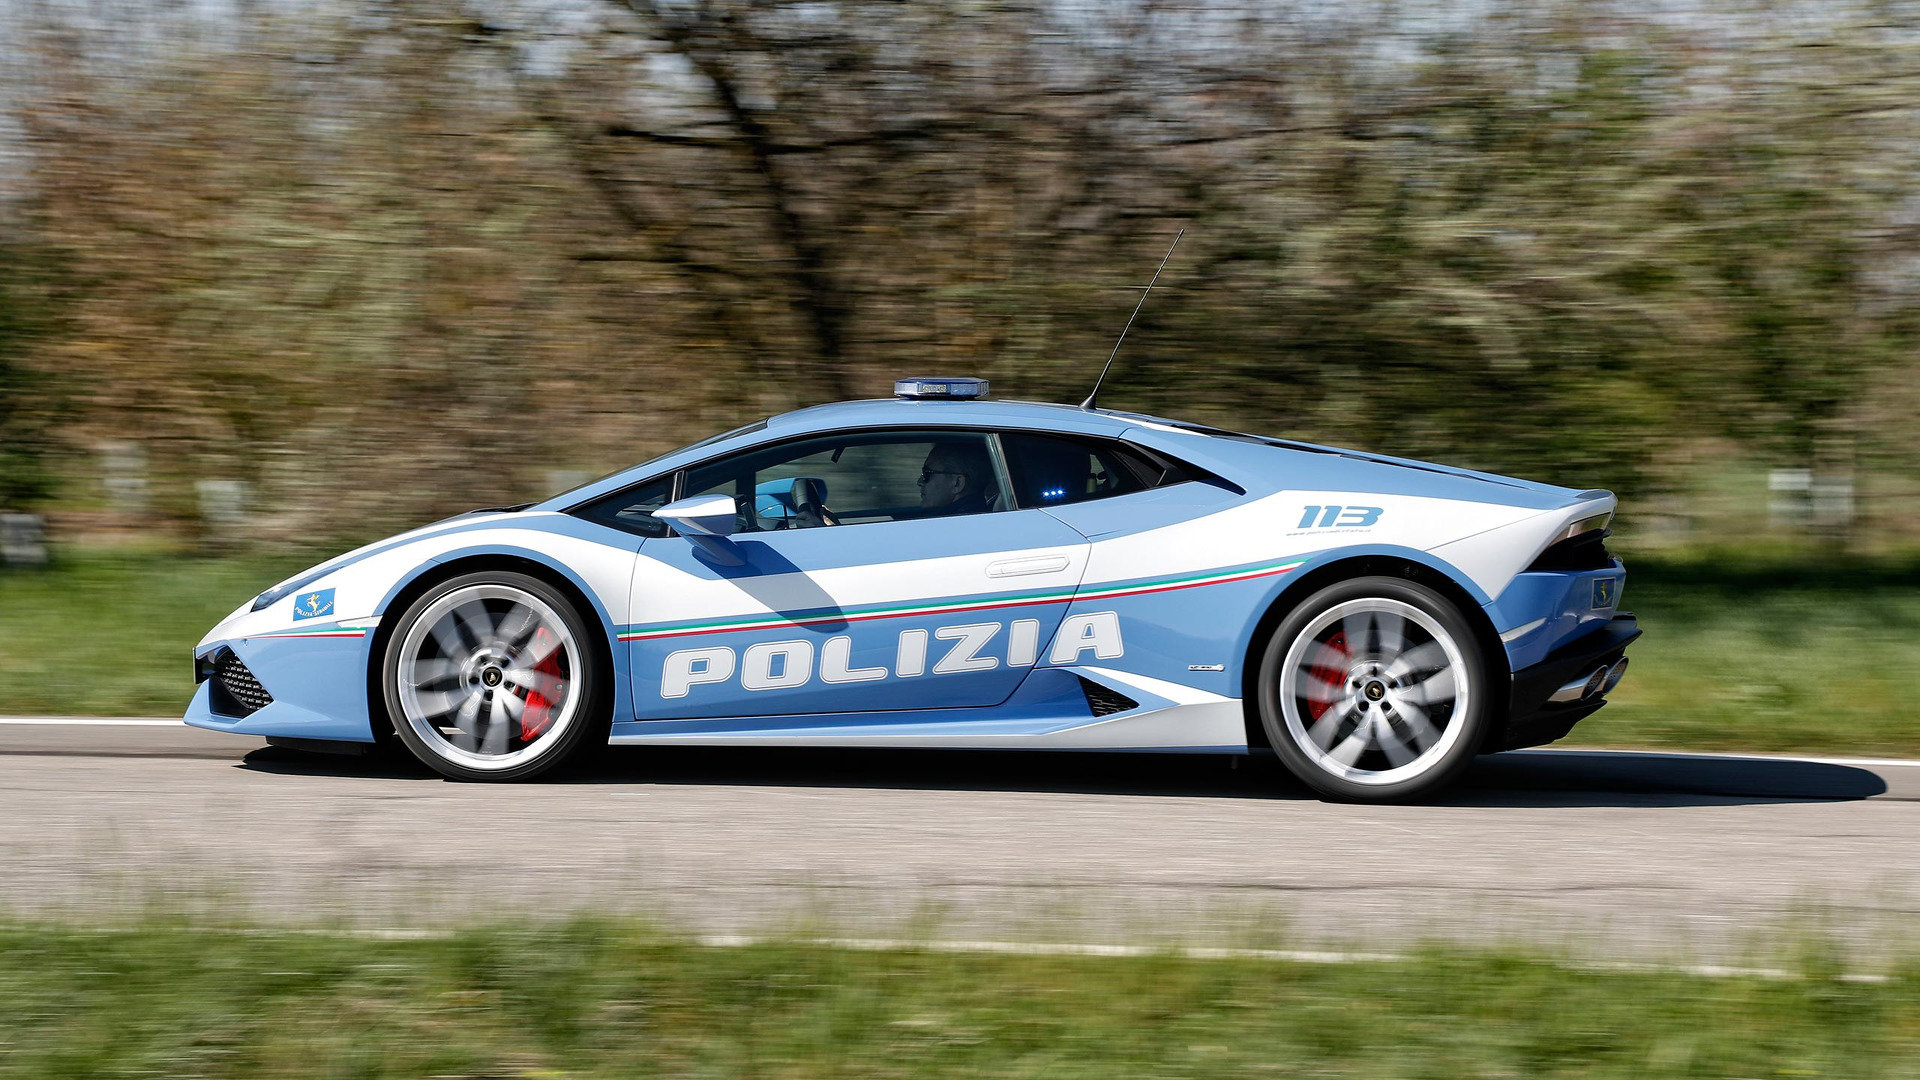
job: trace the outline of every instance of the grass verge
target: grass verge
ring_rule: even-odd
[[[1920,1077],[1920,985],[1910,972],[1879,983],[1844,982],[1815,960],[1799,979],[1705,978],[1677,973],[1593,973],[1518,954],[1435,952],[1402,962],[1327,965],[1172,957],[1051,957],[855,951],[800,943],[709,949],[628,925],[582,922],[410,941],[168,927],[92,932],[41,926],[0,926],[0,1077],[202,1076],[215,1077],[985,1076],[1066,1078],[1131,1076],[1604,1077]]]
[[[1631,671],[1606,708],[1576,727],[1569,744],[1920,757],[1920,703],[1905,689],[1920,668],[1920,562],[1877,563],[1735,552],[1678,561],[1630,560],[1623,606],[1639,614],[1646,636],[1630,649]]]
[[[39,570],[0,570],[0,686],[7,688],[0,712],[11,715],[180,715],[193,695],[191,650],[204,634],[241,603],[315,560],[304,556],[197,558],[162,550],[61,550],[53,566]]]
[[[1920,756],[1920,706],[1904,685],[1920,667],[1920,563],[1834,562],[1805,554],[1730,552],[1688,561],[1633,560],[1625,603],[1640,614],[1648,634],[1632,648],[1633,670],[1610,705],[1576,729],[1573,744],[1670,748]],[[0,681],[9,690],[4,712],[86,715],[169,715],[179,713],[191,693],[187,656],[200,635],[243,600],[311,561],[308,557],[193,558],[161,552],[66,552],[51,570],[0,573]]]

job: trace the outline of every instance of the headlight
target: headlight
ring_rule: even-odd
[[[288,596],[324,576],[328,569],[324,567],[287,580],[259,594],[252,603],[250,610],[257,612]]]
[[[267,607],[290,594],[297,586],[297,581],[291,581],[276,586],[259,594],[252,602],[251,610],[257,612]]]

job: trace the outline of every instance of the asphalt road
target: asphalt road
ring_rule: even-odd
[[[1426,806],[1360,807],[1319,802],[1270,764],[1172,756],[664,749],[616,750],[591,771],[557,782],[507,786],[452,784],[405,762],[302,754],[185,727],[0,723],[7,776],[0,797],[0,910],[98,920],[146,907],[265,920],[406,927],[501,923],[589,910],[637,912],[688,930],[755,933],[800,928],[860,936],[931,935],[975,939],[1326,947],[1398,952],[1428,940],[1543,941],[1584,954],[1707,961],[1753,960],[1809,919],[1837,933],[1861,960],[1920,945],[1920,766],[1890,763],[1561,751],[1531,751],[1484,759],[1450,798]]]

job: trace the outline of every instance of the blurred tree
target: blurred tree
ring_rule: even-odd
[[[29,365],[34,345],[56,327],[43,271],[20,242],[0,240],[0,510],[27,510],[53,494],[54,476],[50,461],[55,448],[54,427],[61,410],[53,378]]]
[[[402,5],[322,5],[191,33],[48,12],[23,117],[46,228],[89,284],[66,333],[35,344],[36,363],[88,375],[84,437],[135,431],[177,492],[200,474],[254,480],[290,535],[320,519],[375,523],[542,493],[550,466],[609,467],[773,410],[876,391],[909,369],[983,373],[1006,395],[1078,402],[1176,226],[1191,230],[1117,364],[1102,403],[1468,464],[1573,484],[1644,488],[1688,482],[1688,455],[1738,451],[1790,466],[1920,446],[1912,410],[1895,407],[1920,320],[1912,26],[1865,0],[1801,21],[1733,0],[1683,17],[1622,1],[1457,10],[1273,3],[980,4],[958,0],[422,0]]]

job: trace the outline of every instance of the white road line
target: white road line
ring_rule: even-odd
[[[0,725],[74,726],[79,727],[186,727],[184,721],[175,719],[38,717],[0,717]]]
[[[1118,944],[922,939],[854,938],[778,935],[701,934],[681,939],[706,948],[725,949],[798,945],[852,951],[1138,958],[1143,957],[1171,957],[1200,960],[1240,960],[1325,965],[1406,963],[1421,959],[1407,954],[1352,951],[1122,945]],[[1750,979],[1795,981],[1825,977],[1784,969],[1701,964],[1668,965],[1655,962],[1595,961],[1541,956],[1540,964],[1576,971],[1646,974],[1675,973],[1710,979]],[[395,941],[452,940],[464,933],[458,930],[397,927],[215,927],[209,930],[261,937],[285,935]],[[1831,977],[1838,982],[1888,985],[1895,976],[1866,972],[1843,972]],[[61,928],[109,935],[138,932],[137,927],[97,925]],[[1464,946],[1461,952],[1472,956],[1472,946]]]
[[[756,937],[745,935],[710,934],[695,938],[700,945],[715,948],[740,948],[792,942],[852,951],[925,951],[947,953],[982,953],[1043,956],[1141,957],[1170,955],[1195,959],[1243,959],[1320,964],[1391,963],[1410,959],[1403,954],[1320,950],[1291,950],[1203,947],[1167,947],[1087,943],[1014,942],[981,940]]]
[[[715,948],[735,948],[796,943],[854,951],[914,951],[944,953],[981,953],[1038,956],[1141,957],[1166,956],[1207,960],[1248,960],[1309,964],[1380,964],[1410,962],[1417,958],[1403,954],[1352,951],[1153,946],[972,940],[761,937],[717,934],[696,936],[697,944]],[[1600,972],[1647,973],[1674,972],[1711,979],[1746,978],[1773,980],[1797,980],[1808,977],[1792,970],[1714,965],[1677,965],[1616,961],[1552,960],[1543,961],[1569,969]],[[1874,973],[1840,973],[1838,981],[1876,984],[1892,982],[1892,976]]]

